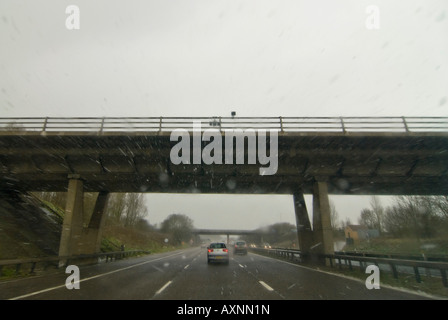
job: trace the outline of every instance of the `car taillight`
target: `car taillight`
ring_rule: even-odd
[[[223,249],[224,252],[228,252],[228,249]]]
[[[213,249],[208,249],[208,252],[213,252]]]

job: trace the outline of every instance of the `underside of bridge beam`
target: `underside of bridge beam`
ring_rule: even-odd
[[[333,232],[331,224],[331,218],[329,201],[327,183],[325,182],[316,181],[314,184],[313,195],[313,231],[315,244],[312,246],[313,252],[319,255],[324,254],[334,254]]]
[[[68,186],[65,213],[62,230],[59,251],[59,256],[62,257],[75,255],[96,253],[100,251],[101,238],[102,234],[102,229],[104,222],[104,214],[108,197],[108,193],[104,192],[100,192],[97,196],[95,203],[94,209],[87,222],[84,222],[84,216],[83,207],[84,198],[83,181],[78,178],[70,178]]]
[[[309,217],[308,212],[304,198],[303,192],[299,191],[300,192],[294,192],[293,195],[294,206],[296,219],[297,230],[299,247],[301,251],[303,258],[306,259],[309,257],[310,249],[313,243],[313,234]]]

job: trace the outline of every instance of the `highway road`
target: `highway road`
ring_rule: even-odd
[[[65,284],[68,276],[64,271],[17,280],[12,280],[0,283],[0,299],[27,299],[48,300],[75,299],[102,300],[106,299],[133,300],[265,300],[370,299],[424,299],[428,297],[383,287],[379,289],[367,289],[363,281],[343,277],[263,256],[251,253],[247,255],[231,255],[230,265],[208,265],[206,261],[206,249],[196,248],[182,250],[159,254],[153,254],[141,257],[88,266],[80,266],[80,276],[79,289],[67,289]]]

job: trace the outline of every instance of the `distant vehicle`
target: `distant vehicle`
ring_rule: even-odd
[[[229,253],[225,243],[221,242],[217,242],[215,243],[211,243],[207,249],[207,261],[208,263],[215,262],[222,262],[228,264],[229,264]]]
[[[263,246],[263,248],[267,249],[271,249],[271,245],[269,243],[265,243]]]
[[[239,241],[241,240],[237,241],[236,240],[234,247],[234,254],[247,254],[247,245],[245,241]]]

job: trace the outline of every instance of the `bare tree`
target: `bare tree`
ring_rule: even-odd
[[[126,226],[135,226],[140,220],[144,218],[148,215],[148,211],[146,206],[144,202],[144,198],[143,194],[139,193],[115,193],[111,194],[107,208],[107,212],[109,224],[120,224]]]
[[[372,210],[374,218],[374,225],[377,230],[381,233],[383,231],[384,209],[379,198],[376,196],[372,196],[370,203]]]
[[[333,201],[330,200],[330,215],[331,223],[333,230],[338,230],[341,224],[341,223],[339,219],[339,214]]]
[[[428,206],[438,215],[444,218],[448,219],[448,196],[428,196],[424,197],[421,197],[423,202]]]
[[[66,192],[34,192],[33,194],[40,199],[44,201],[49,202],[58,207],[62,209],[65,209],[66,199]]]
[[[124,226],[133,226],[142,218],[147,217],[148,211],[144,203],[143,194],[135,193],[127,193],[125,199],[126,203],[126,207],[124,213]]]
[[[349,225],[353,224],[352,223],[351,219],[348,217],[347,216],[345,220],[341,222],[341,227],[344,229]]]
[[[438,230],[443,229],[443,226],[446,225],[448,219],[443,210],[443,198],[442,200],[438,197],[408,196],[400,196],[396,198],[396,202],[392,207],[386,208],[385,225],[387,231],[397,236],[412,236],[418,239],[422,237],[426,238],[434,236]]]
[[[365,208],[361,210],[360,216],[358,219],[358,223],[367,227],[371,229],[377,229],[381,233],[383,230],[385,210],[381,204],[380,200],[377,196],[372,196],[370,203],[371,208]]]
[[[174,244],[180,244],[181,242],[185,242],[189,241],[192,237],[192,231],[194,227],[193,224],[193,220],[187,216],[183,214],[171,214],[168,218],[163,221],[161,227],[161,232],[168,233],[172,235]]]
[[[121,224],[122,220],[122,216],[124,213],[126,206],[126,199],[125,201],[126,194],[124,193],[112,193],[109,198],[109,201],[107,206],[107,210],[108,224]]]
[[[370,229],[375,229],[377,225],[377,220],[373,211],[373,210],[366,208],[365,208],[361,210],[360,216],[358,219],[358,223],[367,227]]]
[[[142,219],[148,215],[148,211],[145,205],[143,194],[135,193],[112,193],[109,198],[107,209],[107,224],[121,224],[127,226],[134,226]],[[66,198],[67,192],[35,192],[34,195],[40,199],[49,202],[65,211]],[[87,218],[93,212],[98,193],[85,192],[84,194],[83,205],[83,210]]]

